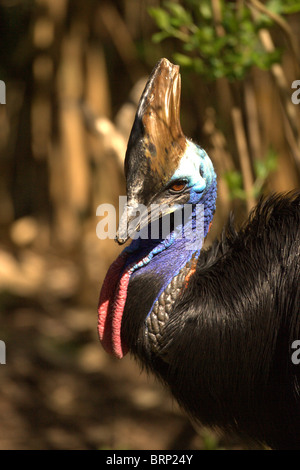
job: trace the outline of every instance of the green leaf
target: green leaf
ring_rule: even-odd
[[[193,67],[196,73],[200,75],[204,75],[205,73],[205,65],[203,61],[200,57],[195,57],[193,61]],[[205,74],[208,75],[210,79],[212,78],[210,74],[210,70],[207,70],[209,71]]]
[[[254,162],[254,166],[256,177],[260,179],[265,180],[268,174],[268,170],[264,161],[260,160],[255,160]]]
[[[152,40],[154,43],[158,43],[169,37],[170,37],[170,33],[165,31],[159,31],[161,32],[154,33],[152,36]]]
[[[255,66],[263,70],[269,70],[273,64],[281,62],[282,51],[278,48],[270,53],[264,50],[260,42],[258,33],[262,27],[271,26],[274,22],[268,15],[258,14],[258,20],[253,21],[249,7],[242,2],[239,11],[239,15],[237,15],[235,2],[227,2],[219,0],[222,12],[222,26],[226,34],[217,36],[216,26],[213,20],[211,1],[207,0],[182,0],[182,2],[173,2],[169,0],[164,2],[162,8],[149,8],[149,12],[156,22],[160,31],[153,35],[153,42],[158,43],[169,37],[176,39],[177,50],[174,56],[177,62],[186,67],[193,67],[196,72],[209,80],[225,77],[231,81],[243,79],[251,67]],[[265,4],[271,11],[281,14],[283,10],[300,10],[300,0],[270,0]]]
[[[234,170],[226,172],[225,172],[223,176],[227,184],[230,194],[231,199],[236,199],[234,198],[245,200],[246,198],[246,194],[244,190],[243,189],[243,182],[241,172]]]
[[[276,152],[272,149],[270,149],[266,156],[263,160],[254,160],[254,168],[256,177],[253,188],[253,193],[255,198],[259,197],[266,180],[269,176],[277,167],[277,162],[278,156]]]
[[[268,170],[268,172],[272,172],[272,171],[276,170],[278,163],[278,154],[272,149],[270,149],[267,154],[266,161],[266,166]]]
[[[160,29],[164,31],[169,29],[170,25],[170,16],[168,12],[161,8],[156,8],[150,7],[148,10],[149,13],[155,21],[157,25]]]
[[[178,22],[177,24],[180,26],[185,26],[189,25],[193,22],[192,17],[190,13],[184,9],[184,7],[179,4],[171,2],[172,1],[166,1],[168,2],[164,2],[164,5]]]
[[[206,450],[217,450],[221,449],[219,446],[219,441],[218,436],[213,434],[213,433],[208,431],[204,431],[203,433],[202,431],[203,447]]]
[[[209,20],[207,19],[212,19],[212,11],[211,2],[206,0],[207,1],[203,1],[199,2],[199,10],[204,19]]]
[[[189,67],[193,66],[193,59],[190,57],[180,53],[175,53],[174,52],[173,57],[176,63],[180,65],[185,67]]]
[[[282,12],[283,3],[282,0],[269,0],[266,5],[267,9],[274,13],[279,14]]]
[[[300,2],[298,1],[293,5],[289,5],[283,6],[282,11],[282,13],[287,14],[292,14],[296,13],[300,11]]]

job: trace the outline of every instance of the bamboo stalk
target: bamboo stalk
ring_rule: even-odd
[[[80,215],[85,213],[88,207],[89,197],[90,178],[88,164],[88,158],[86,152],[86,144],[85,131],[82,122],[82,116],[79,104],[83,94],[84,86],[82,63],[82,43],[81,38],[77,35],[70,34],[64,40],[62,46],[62,57],[57,77],[57,81],[59,100],[60,149],[61,153],[61,159],[63,163],[63,176],[62,180],[63,194],[63,199],[57,204],[64,208],[64,218],[68,220],[68,224],[63,224],[60,235],[62,241],[73,243],[80,232]],[[60,221],[64,220],[61,216]]]
[[[211,4],[212,6],[213,17],[217,35],[221,37],[225,35],[225,31],[223,26],[222,23],[222,14],[220,2],[219,0],[212,0]]]
[[[133,83],[135,82],[138,77],[137,71],[136,48],[126,24],[115,6],[111,3],[103,3],[98,10],[100,20],[108,32],[119,54],[127,68],[128,73]]]
[[[242,118],[242,114],[240,108],[234,107],[231,112],[236,140],[238,150],[239,158],[244,185],[247,201],[247,209],[249,213],[255,204],[255,200],[253,194],[252,187],[253,189],[253,179],[252,172],[250,164],[250,157],[248,151],[248,146],[243,123]]]
[[[103,47],[99,46],[95,47],[90,45],[87,49],[86,54],[86,88],[85,99],[91,109],[100,116],[110,117],[112,113],[111,110],[110,89],[106,63]]]
[[[127,142],[123,136],[118,130],[112,121],[105,117],[95,115],[93,111],[86,105],[82,105],[83,120],[87,130],[97,135],[101,139],[106,153],[110,152],[116,160],[119,168],[123,174],[124,163],[124,159],[126,151],[127,146]]]
[[[249,139],[249,144],[252,156],[256,158],[262,158],[262,149],[260,132],[259,125],[259,116],[257,108],[257,103],[253,85],[252,81],[246,79],[244,90],[245,88],[245,105],[247,116],[247,123]]]
[[[227,149],[227,144],[226,139],[221,130],[216,127],[216,113],[215,108],[209,107],[205,109],[203,132],[208,136],[212,148],[209,151],[213,161],[217,174],[224,174],[224,172],[232,171],[233,165],[231,156]],[[229,189],[224,178],[219,178],[218,183],[218,195],[219,195],[217,203],[221,209],[217,214],[219,221],[219,226],[224,226],[227,220],[230,209],[230,200]]]

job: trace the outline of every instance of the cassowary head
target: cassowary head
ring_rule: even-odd
[[[211,161],[204,150],[187,139],[182,132],[180,121],[180,104],[181,82],[178,66],[172,64],[166,59],[161,59],[152,72],[140,100],[128,144],[125,160],[125,172],[127,187],[127,205],[122,216],[116,240],[122,245],[129,237],[128,231],[131,221],[136,218],[137,206],[142,205],[150,209],[150,205],[158,205],[168,213],[176,210],[184,204],[199,202],[203,193],[211,183],[215,175]],[[144,214],[145,220],[139,221],[139,228],[150,221]],[[137,229],[133,225],[130,230]],[[151,220],[153,223],[153,213]]]
[[[130,315],[134,316],[134,307],[129,304],[129,290],[138,276],[149,279],[149,294],[145,293],[145,305],[136,307],[143,322],[148,318],[154,306],[173,278],[181,273],[182,283],[191,273],[191,267],[200,251],[203,239],[206,235],[215,209],[216,189],[216,176],[210,159],[203,149],[186,138],[182,131],[180,121],[180,95],[181,87],[179,67],[170,63],[167,59],[160,59],[150,76],[140,100],[128,144],[125,160],[125,172],[127,187],[127,203],[121,218],[116,238],[119,244],[125,243],[130,237],[134,239],[129,247],[125,249],[109,269],[101,291],[99,309],[99,335],[104,348],[118,357],[122,357],[129,347],[121,334],[121,328],[124,311],[131,309]],[[150,229],[157,220],[161,224],[154,237]],[[169,217],[169,232],[164,235],[163,222]],[[136,298],[131,288],[131,300]],[[193,238],[196,233],[196,242],[189,243]],[[196,212],[200,205],[203,210]],[[151,283],[154,275],[156,279]]]

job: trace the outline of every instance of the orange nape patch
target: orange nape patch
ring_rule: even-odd
[[[184,284],[184,288],[185,290],[188,286],[189,281],[194,274],[195,274],[196,270],[196,268],[198,260],[195,255],[193,255],[192,260],[191,268],[187,275],[186,275]]]

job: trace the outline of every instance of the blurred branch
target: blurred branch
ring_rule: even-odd
[[[129,31],[123,19],[120,15],[116,7],[111,3],[103,3],[98,11],[100,20],[103,24],[108,32],[112,41],[114,44],[119,54],[127,68],[127,71],[133,83],[138,79],[137,66],[136,47]]]
[[[124,163],[124,158],[126,151],[127,146],[127,142],[122,135],[115,126],[112,121],[107,118],[103,116],[96,116],[87,104],[82,104],[81,108],[83,115],[84,124],[89,131],[97,134],[103,141],[104,149],[108,152],[112,152],[116,159],[118,166],[123,173]]]
[[[249,139],[249,145],[251,152],[252,156],[256,158],[262,158],[261,139],[259,124],[259,118],[255,93],[252,80],[246,80],[244,90],[245,88],[245,107],[247,115],[247,124]]]
[[[299,49],[298,44],[293,34],[289,25],[285,19],[281,16],[270,10],[263,4],[258,0],[247,0],[246,3],[250,8],[253,7],[258,11],[264,14],[270,18],[276,24],[281,28],[285,35],[289,43],[295,59],[300,65],[299,56]]]
[[[214,23],[216,31],[218,36],[221,37],[225,35],[225,30],[222,24],[222,14],[220,2],[219,0],[212,0],[211,5],[212,3],[212,8]]]
[[[234,128],[240,163],[243,179],[244,186],[246,194],[247,202],[247,208],[249,212],[255,204],[255,200],[253,194],[252,187],[253,189],[253,181],[252,172],[250,164],[250,155],[249,157],[247,142],[243,123],[241,110],[236,107],[232,109],[232,116]]]

